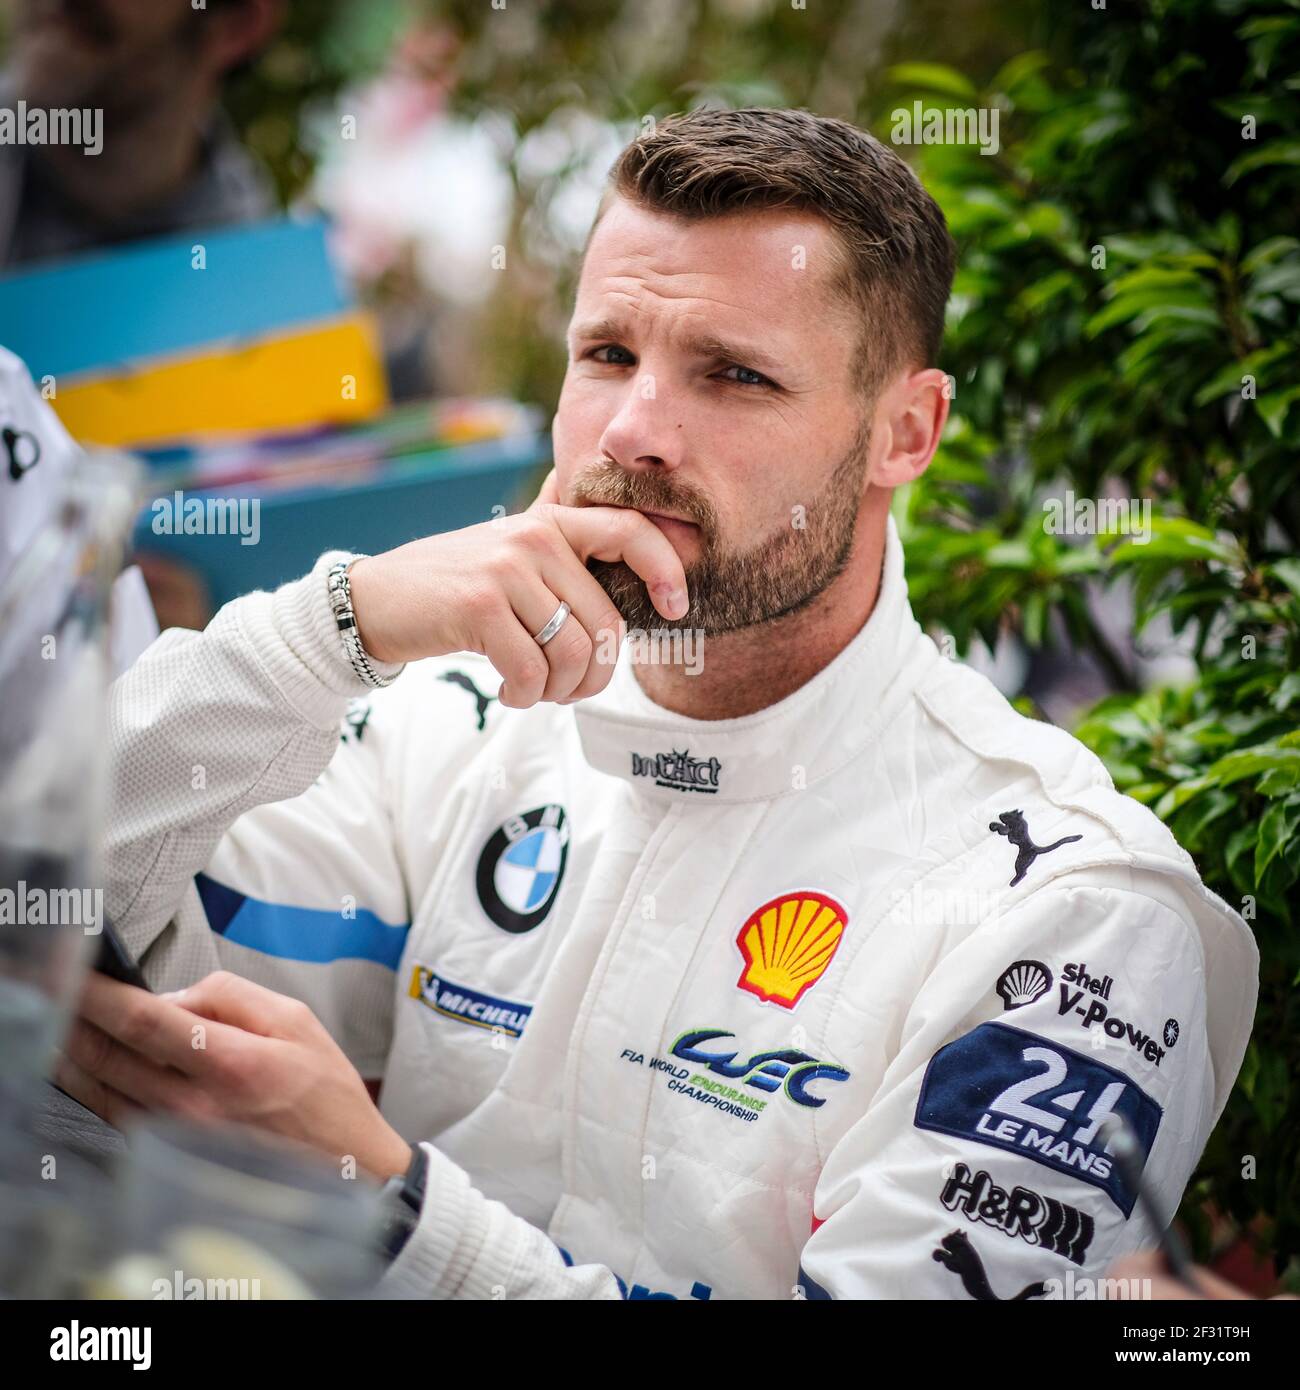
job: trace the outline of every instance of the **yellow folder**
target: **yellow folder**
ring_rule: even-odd
[[[355,312],[296,331],[203,353],[141,364],[126,371],[61,383],[51,403],[70,432],[82,442],[121,446],[135,446],[362,421],[386,407],[388,394],[375,325],[369,315]]]

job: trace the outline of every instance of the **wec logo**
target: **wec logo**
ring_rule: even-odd
[[[816,1108],[825,1104],[825,1097],[814,1095],[807,1088],[815,1080],[845,1081],[850,1074],[845,1068],[825,1063],[798,1049],[786,1048],[754,1054],[745,1062],[737,1062],[738,1052],[734,1050],[715,1052],[706,1049],[702,1044],[735,1037],[725,1030],[697,1029],[679,1035],[671,1050],[672,1055],[770,1094],[783,1087],[786,1096],[796,1104]]]

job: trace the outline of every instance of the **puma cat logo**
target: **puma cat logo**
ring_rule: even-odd
[[[472,695],[476,701],[477,727],[480,732],[485,728],[487,707],[498,697],[482,693],[470,676],[459,670],[452,670],[441,675],[439,679],[460,687]]]
[[[1032,842],[1027,824],[1021,810],[1017,809],[999,815],[998,822],[989,823],[990,831],[1007,837],[1010,843],[1018,848],[1015,864],[1015,875],[1008,885],[1014,887],[1022,881],[1029,867],[1039,855],[1049,853],[1068,843],[1081,840],[1082,836],[1077,834],[1066,836],[1049,845],[1040,847]]]
[[[980,1301],[1001,1301],[991,1288],[978,1253],[964,1232],[956,1229],[943,1238],[939,1247],[932,1252],[932,1258],[960,1277],[964,1289],[971,1298]],[[1039,1281],[1027,1285],[1007,1301],[1021,1301],[1045,1296],[1046,1283]]]

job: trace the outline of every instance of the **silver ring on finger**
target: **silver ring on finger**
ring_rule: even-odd
[[[543,647],[553,639],[570,616],[571,610],[567,603],[562,601],[554,614],[544,627],[533,636],[538,645]]]

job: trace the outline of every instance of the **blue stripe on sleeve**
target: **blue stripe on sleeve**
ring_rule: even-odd
[[[265,902],[241,893],[200,873],[194,877],[210,927],[229,940],[274,957],[317,963],[343,959],[367,959],[395,971],[399,964],[410,924],[388,925],[367,909],[357,908],[355,917],[344,917],[341,912]]]

